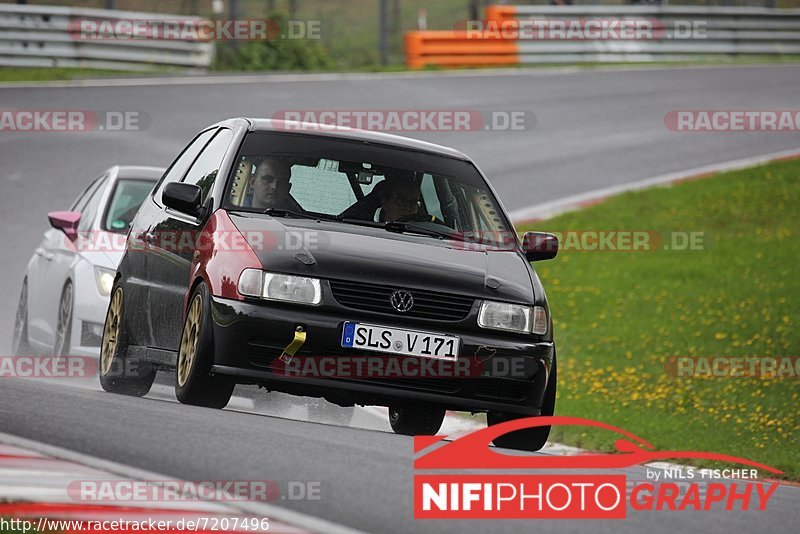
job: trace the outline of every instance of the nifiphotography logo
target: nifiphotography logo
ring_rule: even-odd
[[[562,416],[543,416],[513,420],[475,431],[448,442],[443,441],[444,436],[416,436],[414,443],[414,518],[422,519],[626,519],[628,508],[638,511],[658,511],[765,510],[779,483],[759,479],[759,473],[781,474],[781,470],[743,458],[708,452],[667,450],[660,451],[643,439],[617,427],[588,419]],[[590,453],[571,456],[507,454],[488,447],[492,440],[511,432],[549,425],[595,427],[619,434],[615,453]],[[711,460],[737,465],[727,469],[699,469],[688,467],[679,474],[647,468],[647,478],[656,481],[627,481],[626,474],[611,471],[666,459]],[[568,475],[558,472],[568,468]],[[666,480],[680,478],[680,483]]]

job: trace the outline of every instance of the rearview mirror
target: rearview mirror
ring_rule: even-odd
[[[559,248],[558,239],[554,234],[542,232],[526,232],[523,237],[522,247],[528,261],[537,261],[551,259],[556,257]]]
[[[200,187],[194,184],[190,184],[177,182],[167,183],[162,194],[162,201],[165,206],[195,217],[199,216],[202,211],[202,191]]]
[[[55,211],[48,213],[48,218],[50,225],[54,228],[62,230],[69,239],[74,241],[78,237],[77,228],[81,218],[81,212],[65,211]]]

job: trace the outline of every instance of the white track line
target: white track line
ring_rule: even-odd
[[[175,478],[125,465],[113,461],[102,459],[67,449],[0,432],[0,442],[54,457],[85,465],[135,480],[152,481],[174,480]],[[232,501],[224,504],[239,511],[262,516],[293,526],[297,526],[315,532],[337,534],[360,534],[361,531],[326,520],[266,503]]]

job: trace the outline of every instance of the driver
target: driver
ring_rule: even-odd
[[[421,213],[422,202],[420,189],[411,179],[404,177],[387,177],[381,205],[382,209],[383,220],[388,222],[401,221],[408,221],[425,218],[425,214]]]
[[[263,158],[257,165],[256,172],[250,177],[250,182],[253,192],[251,203],[251,207],[262,208],[296,209],[291,201],[290,192],[292,186],[290,182],[291,176],[291,165],[284,159],[272,156]]]

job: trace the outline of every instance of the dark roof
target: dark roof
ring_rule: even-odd
[[[282,131],[289,132],[294,134],[320,136],[376,143],[437,154],[463,160],[470,160],[467,156],[456,149],[407,137],[379,132],[313,123],[288,121],[259,118],[244,118],[242,119],[230,119],[219,124],[235,122],[241,120],[247,121],[250,131]]]

